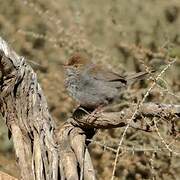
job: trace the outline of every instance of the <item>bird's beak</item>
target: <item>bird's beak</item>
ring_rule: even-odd
[[[59,63],[60,66],[64,67],[64,68],[68,66],[67,64],[63,63]]]

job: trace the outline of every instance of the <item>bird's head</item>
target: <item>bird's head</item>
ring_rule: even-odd
[[[67,61],[67,62],[64,66],[65,71],[67,76],[73,76],[78,74],[84,70],[90,63],[91,65],[91,62],[84,54],[80,53],[74,53]]]
[[[68,67],[69,66],[77,68],[80,67],[86,66],[86,65],[91,63],[89,59],[86,57],[85,56],[85,55],[78,53],[74,53],[68,60],[66,65],[64,65]]]

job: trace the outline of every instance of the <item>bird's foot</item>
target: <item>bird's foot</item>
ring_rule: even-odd
[[[99,105],[101,106],[98,106],[95,110],[90,113],[89,114],[86,119],[88,121],[92,120],[93,123],[98,114],[102,112],[102,110],[103,106]]]

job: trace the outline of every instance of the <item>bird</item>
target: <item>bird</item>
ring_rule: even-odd
[[[144,78],[149,72],[140,72],[130,76],[123,76],[115,72],[108,68],[98,64],[94,64],[91,59],[86,57],[80,53],[74,53],[67,61],[64,65],[65,75],[65,86],[70,95],[79,103],[81,107],[88,109],[95,109],[99,107],[103,107],[112,103],[116,99],[117,99],[119,95],[122,90],[127,88],[130,82]]]

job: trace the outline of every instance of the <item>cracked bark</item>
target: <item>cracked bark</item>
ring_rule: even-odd
[[[37,77],[34,71],[27,63],[24,57],[17,55],[1,37],[0,40],[0,65],[1,77],[0,86],[1,90],[0,95],[0,110],[12,135],[13,140],[18,163],[21,171],[21,178],[25,180],[30,180],[34,179],[39,180],[76,179],[84,179],[91,180],[96,179],[94,170],[86,143],[86,138],[92,138],[96,128],[103,128],[103,129],[119,127],[126,125],[133,112],[135,107],[129,107],[124,109],[119,112],[104,112],[98,113],[94,118],[87,118],[87,114],[81,111],[77,110],[74,114],[73,118],[69,118],[62,127],[56,127],[56,125],[48,110],[46,99],[40,86],[37,81]],[[141,115],[149,117],[150,116],[163,116],[168,121],[180,116],[180,105],[167,105],[150,103],[148,104],[144,104],[139,110],[139,112],[131,125],[132,126],[140,129],[147,130],[146,126],[142,127],[142,125],[138,119]]]

